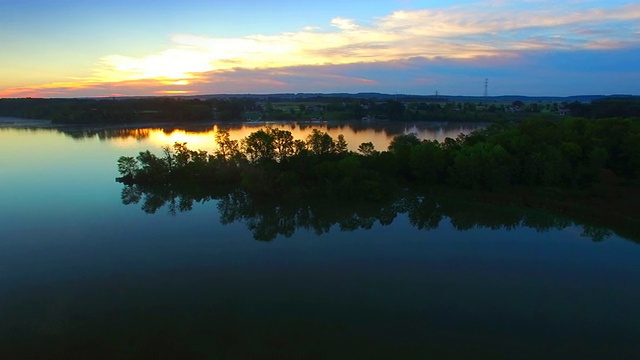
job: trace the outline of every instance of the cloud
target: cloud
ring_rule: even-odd
[[[489,78],[490,94],[553,95],[573,95],[585,93],[611,94],[618,93],[637,93],[637,84],[640,80],[640,73],[637,69],[637,60],[640,55],[640,48],[623,50],[592,50],[547,52],[534,50],[506,52],[500,55],[467,59],[431,58],[418,57],[384,62],[366,62],[317,66],[311,65],[271,68],[215,70],[199,74],[188,86],[176,86],[156,80],[145,80],[84,84],[80,88],[72,83],[62,83],[44,89],[34,88],[22,88],[23,92],[13,94],[20,97],[29,96],[69,97],[76,96],[131,96],[145,94],[285,93],[309,92],[374,92],[420,94],[431,95],[437,91],[444,95],[482,95],[484,88],[484,79]]]
[[[620,7],[604,8],[596,8],[580,11],[572,10],[568,8],[547,7],[531,10],[521,10],[510,8],[506,8],[501,11],[489,8],[483,8],[471,7],[463,9],[445,9],[435,10],[427,9],[412,11],[397,11],[382,19],[378,25],[380,29],[421,37],[443,37],[464,36],[478,34],[496,34],[508,32],[513,35],[520,31],[536,29],[540,31],[549,30],[565,32],[564,27],[575,24],[588,25],[622,21],[636,21],[640,19],[640,5],[635,4]]]
[[[366,25],[359,25],[352,19],[337,17],[332,19],[328,30],[310,26],[298,31],[269,35],[258,34],[236,38],[215,37],[187,34],[175,34],[171,39],[171,47],[161,52],[140,57],[115,54],[104,56],[93,70],[91,77],[61,86],[54,84],[41,87],[48,94],[67,89],[97,88],[97,84],[112,84],[120,90],[126,84],[137,87],[141,83],[151,87],[154,92],[174,92],[199,91],[206,87],[211,92],[228,92],[228,88],[251,92],[245,85],[232,84],[244,74],[250,73],[254,76],[249,83],[262,86],[271,86],[275,89],[286,88],[295,77],[282,76],[293,69],[310,69],[323,77],[304,74],[304,78],[315,83],[345,81],[345,87],[358,83],[365,87],[381,83],[371,77],[330,74],[320,70],[334,66],[373,64],[379,63],[391,67],[409,65],[411,59],[422,59],[438,63],[446,60],[452,64],[462,61],[468,66],[485,63],[490,59],[500,62],[517,61],[524,52],[604,50],[640,47],[637,28],[640,17],[640,4],[586,8],[560,4],[550,5],[545,2],[530,2],[526,9],[514,6],[508,1],[499,1],[500,6],[496,9],[483,4],[438,9],[400,10],[374,20]],[[27,89],[14,89],[13,93],[37,91],[36,87]],[[11,93],[11,88],[0,95]]]
[[[640,42],[629,29],[640,19],[640,4],[581,10],[544,6],[525,10],[504,6],[497,10],[481,6],[458,8],[397,11],[378,19],[368,26],[357,25],[353,19],[337,17],[330,22],[333,30],[325,31],[307,27],[300,31],[273,35],[253,35],[240,38],[220,38],[182,34],[172,36],[173,47],[160,53],[138,58],[116,55],[105,56],[94,72],[98,80],[126,80],[148,78],[191,79],[197,74],[214,70],[275,68],[303,65],[342,64],[365,62],[384,62],[414,57],[437,58],[472,58],[498,55],[513,50],[532,50],[618,48],[636,44]]]
[[[355,20],[338,17],[333,19],[332,18],[331,25],[333,26],[339,28],[337,29],[346,30],[354,30],[358,28],[359,26],[353,21]]]

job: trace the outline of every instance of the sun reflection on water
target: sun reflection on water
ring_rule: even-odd
[[[195,149],[209,150],[215,146],[215,137],[216,131],[212,130],[195,132],[191,132],[184,130],[177,129],[167,133],[164,129],[153,129],[149,135],[149,139],[153,144],[157,144],[159,146],[170,146],[177,142],[183,143],[187,143],[190,148]]]
[[[167,146],[172,146],[175,142],[186,143],[190,149],[211,151],[217,148],[215,140],[216,135],[220,129],[228,130],[231,139],[240,141],[255,131],[268,127],[277,128],[291,132],[294,138],[304,140],[316,129],[326,132],[335,139],[340,135],[344,136],[350,150],[355,151],[362,142],[372,142],[377,150],[386,150],[392,138],[400,134],[416,133],[419,138],[442,141],[447,137],[455,138],[459,133],[468,133],[483,126],[482,124],[460,125],[442,125],[432,124],[428,126],[421,124],[393,124],[389,126],[369,126],[365,127],[347,124],[331,125],[324,123],[250,123],[246,124],[224,124],[194,129],[173,129],[152,128],[120,130],[112,141],[116,147],[131,148],[138,147],[143,142],[157,149]]]

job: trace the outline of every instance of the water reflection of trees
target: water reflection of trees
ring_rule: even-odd
[[[411,225],[418,229],[435,229],[448,219],[453,228],[462,231],[478,228],[512,230],[524,227],[534,229],[538,232],[564,229],[575,226],[581,230],[582,235],[595,241],[602,241],[614,233],[638,242],[640,238],[622,230],[615,229],[611,230],[590,222],[572,219],[549,212],[519,207],[501,206],[446,197],[427,196],[408,193],[378,202],[352,202],[315,199],[264,198],[252,196],[244,191],[220,188],[216,194],[195,189],[148,188],[134,185],[124,187],[122,191],[122,204],[140,204],[143,211],[152,214],[164,209],[174,215],[192,210],[195,203],[216,201],[221,224],[229,224],[239,222],[245,224],[256,240],[270,241],[280,236],[290,237],[299,229],[311,230],[320,235],[333,230],[348,231],[371,228],[377,224],[384,226],[389,225],[401,214],[405,214]]]
[[[91,127],[87,128],[83,127],[72,127],[58,128],[57,130],[70,137],[76,139],[93,138],[97,138],[101,140],[122,139],[133,138],[131,139],[141,140],[149,138],[152,133],[159,131],[165,134],[170,134],[176,131],[182,131],[196,133],[204,133],[212,131],[212,125],[195,125],[192,127],[187,127],[183,126],[175,127],[170,126],[160,127],[128,128],[119,127],[113,128],[99,128]]]
[[[436,138],[440,134],[449,134],[452,138],[461,133],[468,133],[484,126],[476,123],[471,124],[438,122],[418,122],[414,123],[396,122],[325,122],[319,123],[298,121],[294,122],[227,123],[217,124],[170,125],[137,127],[115,126],[106,126],[102,127],[68,126],[55,127],[56,130],[74,139],[97,138],[101,140],[120,139],[130,138],[140,140],[149,138],[152,133],[160,131],[167,135],[177,131],[183,131],[187,133],[202,134],[213,132],[215,126],[232,132],[250,128],[258,129],[267,126],[276,126],[284,129],[289,128],[293,130],[298,129],[302,131],[318,128],[329,131],[350,129],[355,134],[366,132],[372,132],[378,134],[385,134],[390,138],[395,136],[412,132],[421,133],[430,138]]]

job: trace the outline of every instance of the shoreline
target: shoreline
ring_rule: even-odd
[[[41,119],[34,119],[0,116],[0,128],[15,128],[52,129],[131,129],[154,128],[180,128],[185,130],[196,127],[206,127],[236,125],[252,126],[259,125],[265,127],[270,127],[274,125],[284,125],[295,124],[307,126],[322,125],[343,125],[358,124],[367,126],[378,125],[421,124],[432,124],[433,126],[454,125],[466,125],[489,124],[489,123],[443,120],[439,119],[418,121],[400,121],[378,120],[366,122],[357,119],[349,120],[324,120],[320,122],[294,119],[290,120],[232,121],[219,121],[215,120],[198,122],[164,121],[145,122],[113,123],[55,123],[51,120]]]
[[[13,117],[0,116],[0,128],[9,128],[13,127],[22,128],[32,128],[49,127],[53,125],[51,120],[41,119],[29,119],[25,118]]]

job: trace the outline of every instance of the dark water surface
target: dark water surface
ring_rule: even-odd
[[[179,212],[180,198],[170,198],[151,215],[141,209],[148,197],[126,207],[122,202],[122,185],[115,183],[117,157],[182,140],[210,150],[213,134],[184,131],[96,129],[0,129],[0,359],[139,358],[266,359],[517,358],[589,358],[636,359],[640,353],[640,246],[609,230],[539,212],[456,204],[426,204],[425,198],[401,208],[395,202],[384,207],[305,204],[305,211],[225,197],[194,203]],[[418,131],[424,138],[447,134],[448,128],[420,129],[408,125],[398,130],[336,128],[353,147],[371,137],[379,149],[397,132]],[[242,137],[252,130],[239,126],[233,136]],[[455,136],[461,129],[457,125],[449,136]],[[171,212],[174,199],[178,210]]]

